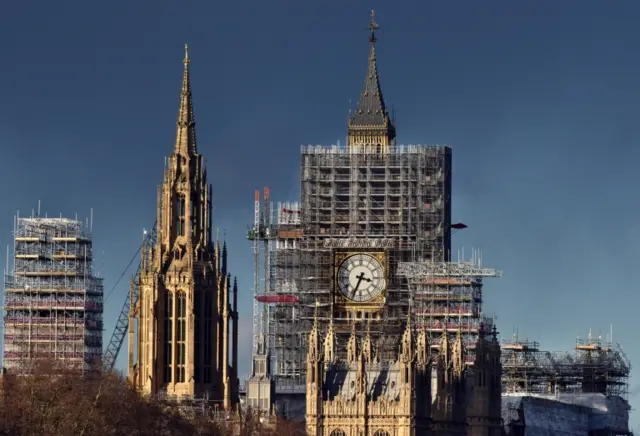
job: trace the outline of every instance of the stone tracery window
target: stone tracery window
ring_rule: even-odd
[[[387,431],[383,430],[377,430],[374,434],[374,436],[389,436],[389,433]]]
[[[183,236],[185,233],[185,217],[186,213],[185,206],[185,199],[184,195],[178,195],[178,197],[176,200],[176,228],[177,236]]]
[[[331,432],[330,436],[346,436],[345,432],[341,429],[336,429]]]
[[[165,291],[165,297],[164,308],[165,312],[164,317],[164,343],[165,351],[164,374],[164,379],[165,383],[170,383],[172,380],[173,366],[172,367],[173,347],[173,295],[171,291]]]
[[[186,294],[180,291],[177,295],[177,308],[176,313],[177,317],[177,321],[176,325],[177,329],[176,334],[176,365],[177,369],[176,374],[176,382],[185,382],[186,372],[186,320],[187,316],[186,311]]]

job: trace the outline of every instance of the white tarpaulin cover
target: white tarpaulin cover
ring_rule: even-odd
[[[540,395],[536,394],[505,394],[502,398],[502,415],[508,434],[513,434],[510,428],[524,426],[526,436],[562,436],[585,435],[590,431],[607,429],[613,431],[628,432],[628,404],[620,397],[608,397],[602,394],[579,393],[575,394]]]

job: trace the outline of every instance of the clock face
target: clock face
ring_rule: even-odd
[[[384,270],[382,265],[374,256],[367,254],[355,254],[345,259],[339,267],[337,275],[337,285],[340,292],[348,299],[355,302],[366,302],[371,300],[377,296],[384,290],[385,284]]]

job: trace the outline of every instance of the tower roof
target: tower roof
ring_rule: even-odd
[[[377,66],[376,51],[375,45],[377,40],[375,32],[379,27],[375,21],[375,14],[373,10],[371,14],[372,19],[369,25],[370,33],[369,41],[370,47],[367,70],[364,87],[355,112],[350,118],[350,125],[355,126],[367,126],[386,127],[388,123],[388,115],[380,83]]]
[[[185,43],[184,68],[181,93],[180,105],[177,122],[177,133],[174,153],[186,156],[197,154],[195,126],[195,120],[193,108],[190,80],[190,73],[189,69],[190,61],[188,54],[188,47]]]

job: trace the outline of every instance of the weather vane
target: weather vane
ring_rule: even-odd
[[[379,29],[380,28],[376,22],[375,21],[375,12],[372,8],[371,15],[371,21],[369,25],[369,27],[371,31],[371,35],[369,39],[372,44],[376,43],[375,31]]]

